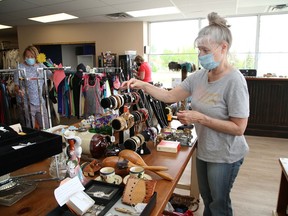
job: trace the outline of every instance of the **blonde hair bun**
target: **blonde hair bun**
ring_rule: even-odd
[[[208,14],[208,17],[209,25],[218,25],[226,27],[230,27],[230,25],[227,25],[227,20],[220,16],[215,12],[211,12],[213,13]]]

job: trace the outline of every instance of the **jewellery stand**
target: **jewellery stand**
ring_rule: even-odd
[[[147,146],[145,141],[137,150],[136,148],[136,152],[140,155],[150,154],[151,152]],[[119,134],[119,146],[122,150],[125,149],[124,144],[123,146],[124,140],[124,131],[120,131]],[[133,125],[129,130],[129,136],[131,137],[135,135],[135,129]],[[124,112],[124,108],[123,106],[119,108],[119,113],[123,113]],[[137,110],[137,108],[135,104],[133,107],[133,110]],[[146,123],[147,125],[147,120]]]
[[[147,145],[145,141],[141,146],[142,147],[140,147],[135,151],[140,155],[142,155],[151,154],[151,152],[149,148],[148,149]]]
[[[140,155],[152,154],[151,153],[151,152],[149,148],[148,149],[147,145],[145,141],[137,150],[136,148],[136,152]],[[137,109],[136,103],[133,107],[134,110],[138,110]],[[148,125],[148,118],[145,122],[145,123],[148,128],[149,123]],[[133,129],[133,133],[132,137],[133,136],[135,131],[134,130],[134,126],[132,127]]]

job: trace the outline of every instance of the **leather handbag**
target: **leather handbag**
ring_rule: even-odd
[[[135,205],[139,203],[148,203],[154,192],[156,185],[157,181],[155,180],[148,180],[140,178],[129,177],[126,184],[122,198],[122,202],[129,205]]]

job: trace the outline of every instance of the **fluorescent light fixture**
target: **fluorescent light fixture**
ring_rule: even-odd
[[[165,7],[161,8],[157,8],[144,10],[135,11],[125,12],[128,14],[134,17],[138,17],[153,16],[163,15],[172,14],[180,13],[180,11],[175,7]]]
[[[78,17],[64,13],[58,13],[60,14],[55,14],[44,16],[28,18],[30,20],[31,20],[43,23],[55,22],[60,21],[74,19],[78,18]]]
[[[2,25],[0,23],[0,29],[3,29],[12,28],[12,26]]]

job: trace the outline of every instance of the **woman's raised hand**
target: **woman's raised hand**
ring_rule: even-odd
[[[138,80],[134,78],[129,79],[131,80],[125,81],[121,84],[120,90],[121,89],[131,89],[129,88],[134,89],[143,89],[145,84],[146,84],[145,82]]]

